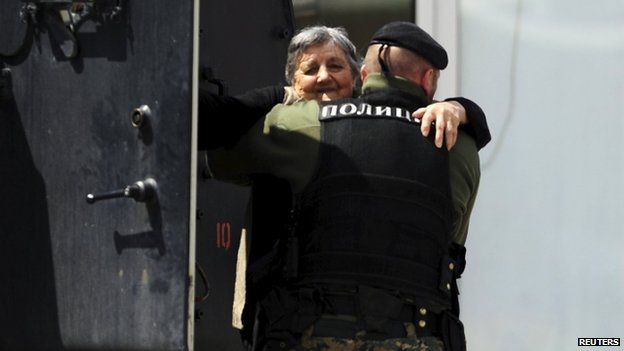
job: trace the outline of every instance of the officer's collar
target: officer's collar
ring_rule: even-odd
[[[388,77],[380,73],[372,73],[367,75],[363,82],[362,91],[365,94],[370,91],[389,87],[401,90],[420,97],[426,101],[427,100],[425,91],[422,87],[402,77],[396,76],[392,76]]]

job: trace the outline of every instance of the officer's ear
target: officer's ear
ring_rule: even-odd
[[[437,83],[440,75],[439,70],[431,68],[426,70],[422,76],[420,82],[420,84],[424,89],[428,97],[432,99],[437,89]]]
[[[362,83],[368,74],[366,64],[362,64],[361,68],[360,69],[360,76]]]

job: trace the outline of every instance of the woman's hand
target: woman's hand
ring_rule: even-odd
[[[427,137],[433,124],[436,130],[435,139],[435,144],[438,148],[442,147],[444,140],[448,151],[454,146],[457,140],[458,126],[467,123],[466,112],[463,106],[457,102],[453,101],[447,101],[432,103],[426,107],[420,108],[413,113],[412,117],[419,119],[421,122],[421,131],[423,136]]]

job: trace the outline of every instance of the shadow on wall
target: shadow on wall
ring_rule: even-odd
[[[45,185],[41,175],[35,167],[17,106],[11,91],[10,71],[6,69],[0,71],[0,273],[1,280],[0,287],[0,350],[62,350],[56,298],[54,272]]]

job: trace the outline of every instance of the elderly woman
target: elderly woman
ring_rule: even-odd
[[[199,149],[211,149],[232,145],[259,119],[269,112],[272,107],[279,103],[289,104],[299,100],[331,100],[353,96],[357,93],[355,89],[359,70],[358,59],[355,46],[349,39],[344,29],[321,26],[315,26],[303,29],[293,37],[289,45],[285,71],[286,81],[291,85],[285,88],[277,87],[268,87],[251,91],[236,97],[219,97],[200,89],[199,120]],[[421,129],[424,135],[428,134],[432,122],[436,121],[436,145],[440,148],[445,137],[447,149],[454,146],[458,125],[475,139],[480,149],[490,141],[490,135],[483,112],[476,104],[466,98],[450,98],[444,102],[432,104],[415,112],[414,116],[422,120]]]
[[[286,96],[294,100],[314,100],[325,101],[354,96],[356,92],[355,83],[359,73],[358,59],[356,55],[356,48],[347,37],[343,29],[318,26],[304,29],[292,38],[289,46],[285,72],[286,80],[292,85],[292,89],[287,89],[292,95]],[[291,103],[289,98],[285,103]]]

